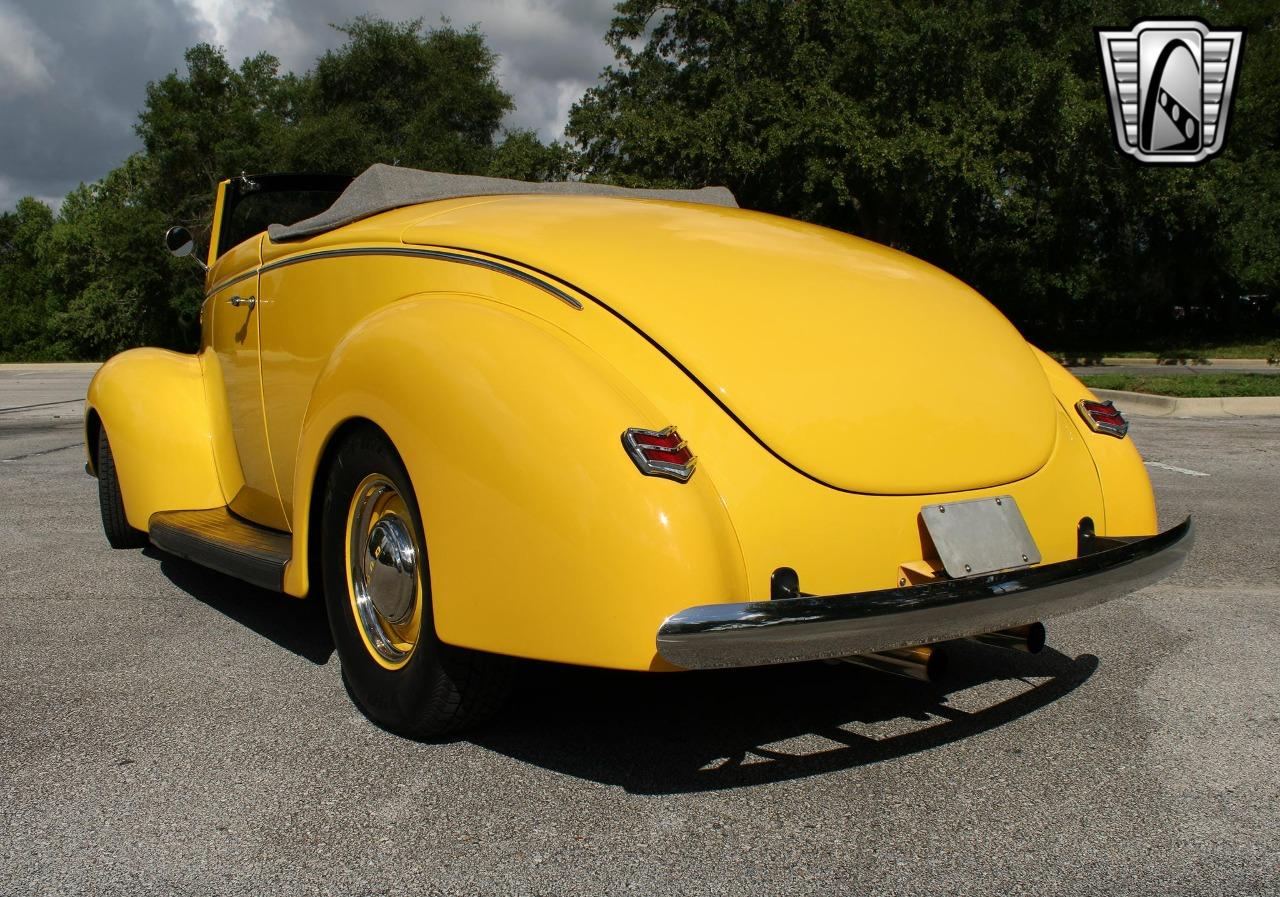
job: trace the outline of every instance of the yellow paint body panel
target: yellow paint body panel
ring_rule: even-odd
[[[234,473],[224,478],[227,489],[227,504],[234,513],[274,529],[286,529],[288,525],[272,463],[260,369],[262,304],[257,302],[257,276],[236,279],[237,274],[256,271],[259,262],[261,237],[255,237],[229,249],[209,272],[215,287],[205,304],[206,362],[222,384],[216,391],[223,400],[235,459]],[[254,296],[253,305],[244,301]]]
[[[1157,533],[1158,528],[1155,499],[1148,474],[1135,444],[1130,438],[1119,439],[1094,433],[1075,411],[1075,404],[1082,399],[1097,400],[1097,396],[1054,360],[1037,349],[1036,354],[1046,373],[1056,396],[1082,439],[1087,441],[1103,491],[1105,508],[1103,520],[1095,520],[1099,531],[1120,535],[1145,535]]]
[[[1140,535],[1156,531],[1151,486],[1132,442],[1089,432],[1072,406],[1089,392],[1064,370],[1026,345],[993,309],[950,278],[902,255],[811,227],[743,212],[595,198],[500,197],[441,202],[385,213],[308,240],[276,246],[264,238],[256,258],[220,259],[209,287],[244,274],[257,290],[259,404],[246,389],[237,400],[216,342],[223,303],[207,307],[201,356],[129,352],[103,367],[89,396],[111,433],[131,522],[142,527],[152,510],[234,503],[252,477],[279,509],[238,510],[260,524],[292,531],[293,551],[283,588],[306,596],[313,525],[333,439],[355,421],[373,422],[394,442],[412,478],[423,523],[437,632],[447,643],[520,656],[625,669],[661,669],[653,638],[664,617],[691,605],[766,599],[773,569],[793,566],[806,593],[844,593],[895,586],[903,568],[935,555],[918,517],[924,503],[1013,494],[1047,564],[1075,557],[1077,522],[1091,516],[1100,534]],[[620,444],[625,428],[677,425],[700,461],[687,485],[640,475]],[[268,467],[251,472],[243,450],[261,425]],[[520,277],[462,262],[513,257]],[[463,261],[414,256],[412,248],[463,255]],[[996,421],[981,399],[1013,402]],[[713,303],[696,295],[714,289],[722,297],[718,324]],[[552,285],[583,305],[578,309],[537,285]],[[787,302],[787,282],[811,300]],[[817,340],[818,353],[784,343]]]
[[[217,507],[225,503],[213,457],[210,418],[205,398],[205,381],[200,357],[144,347],[124,352],[108,360],[96,373],[89,386],[86,402],[87,420],[98,419],[109,436],[128,521],[136,529],[147,531],[151,515],[158,511]]]
[[[1003,484],[1031,475],[1047,462],[1054,443],[1053,403],[1044,374],[1023,339],[1001,314],[965,284],[918,259],[854,236],[788,219],[737,209],[604,198],[522,196],[443,204],[403,233],[406,243],[479,247],[567,279],[622,316],[658,343],[778,455],[820,481],[847,491],[882,494],[922,494]]]
[[[653,635],[665,617],[688,605],[690,595],[739,595],[746,589],[741,554],[709,474],[686,485],[640,477],[619,442],[626,426],[661,426],[663,417],[605,366],[598,356],[537,319],[481,299],[453,294],[430,294],[392,304],[361,322],[336,350],[315,388],[300,444],[299,468],[312,469],[330,434],[343,423],[357,417],[375,421],[397,446],[415,487],[422,516],[437,631],[443,640],[462,646],[559,661],[647,669],[655,664]],[[295,504],[295,521],[306,518],[302,508]]]

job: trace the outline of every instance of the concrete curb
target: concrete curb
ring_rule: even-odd
[[[1207,358],[1207,365],[1198,365],[1193,363],[1183,364],[1170,364],[1160,365],[1157,357],[1117,357],[1105,356],[1100,359],[1102,364],[1106,366],[1145,366],[1178,367],[1207,367],[1218,366],[1232,368],[1246,368],[1264,371],[1280,372],[1280,368],[1271,364],[1264,358]]]
[[[52,363],[0,363],[0,371],[12,370],[17,371],[75,372],[86,372],[95,371],[102,366],[103,362],[56,362]]]
[[[1113,401],[1121,411],[1134,416],[1192,418],[1220,418],[1280,416],[1280,396],[1266,397],[1179,398],[1115,390],[1096,389],[1092,391],[1101,399]]]

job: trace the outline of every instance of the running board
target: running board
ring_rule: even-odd
[[[283,592],[283,579],[285,568],[291,557],[292,541],[290,534],[256,525],[233,515],[225,507],[205,510],[186,510],[157,512],[149,519],[149,539],[154,546],[167,552],[267,589]]]

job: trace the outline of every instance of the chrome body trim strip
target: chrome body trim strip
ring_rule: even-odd
[[[1165,578],[1183,563],[1195,539],[1191,518],[1161,534],[1129,540],[1118,546],[1059,563],[909,587],[822,597],[802,597],[690,607],[665,619],[656,636],[657,652],[670,663],[688,669],[728,668],[834,658],[926,644],[1006,629],[1081,610],[1125,595]]]
[[[280,259],[259,267],[253,271],[222,282],[206,291],[206,298],[218,291],[241,280],[292,265],[319,259],[354,256],[385,255],[417,257],[469,265],[507,275],[546,292],[579,311],[584,307],[580,301],[562,290],[526,272],[507,264],[489,259],[447,251],[406,247],[359,247],[342,249],[318,250]]]
[[[233,276],[220,282],[209,288],[205,292],[205,300],[218,292],[240,282],[257,276],[259,270],[255,267],[253,270]]]

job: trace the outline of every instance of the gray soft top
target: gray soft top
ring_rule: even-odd
[[[429,201],[469,196],[527,194],[585,195],[667,200],[737,208],[738,203],[727,187],[706,187],[699,189],[640,189],[585,182],[532,182],[509,179],[431,172],[382,164],[375,164],[353,180],[328,210],[290,225],[272,224],[268,229],[271,240],[276,243],[308,238],[385,211]]]

